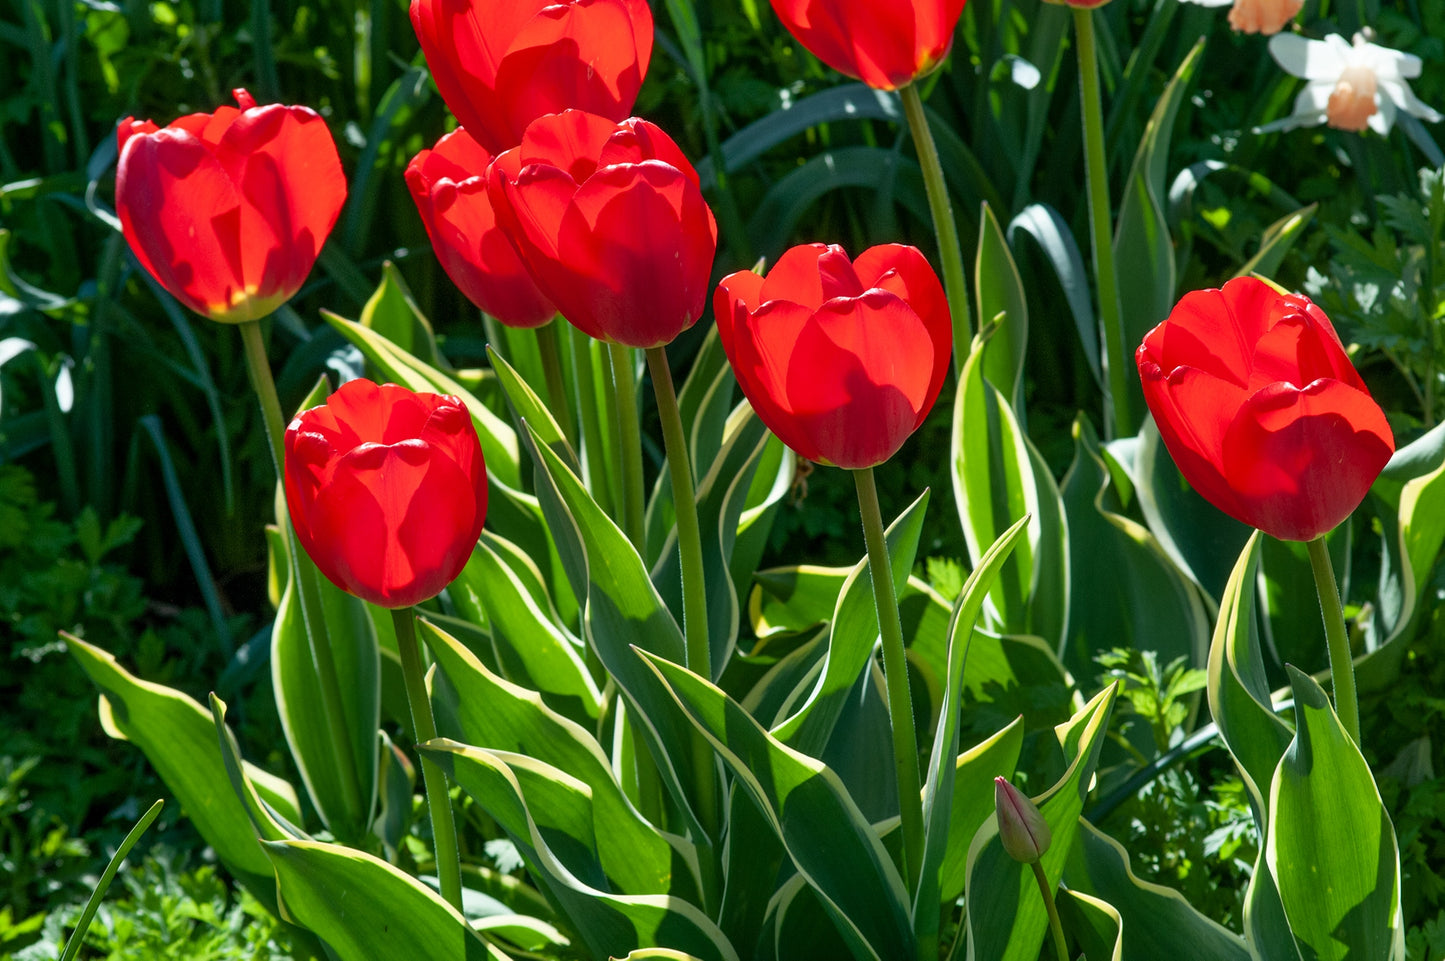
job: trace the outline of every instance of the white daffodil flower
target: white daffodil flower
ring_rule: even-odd
[[[1367,127],[1384,136],[1390,132],[1398,111],[1405,111],[1422,120],[1439,123],[1443,116],[1417,98],[1405,81],[1420,75],[1422,65],[1420,57],[1369,43],[1362,34],[1356,34],[1352,45],[1337,33],[1317,42],[1294,34],[1278,34],[1269,39],[1269,52],[1286,72],[1309,81],[1295,101],[1292,115],[1255,129],[1259,133],[1324,123],[1341,130],[1363,132]]]
[[[1276,34],[1297,15],[1303,6],[1303,0],[1185,0],[1201,6],[1212,7],[1231,6],[1228,18],[1231,27],[1239,33],[1271,35]]]

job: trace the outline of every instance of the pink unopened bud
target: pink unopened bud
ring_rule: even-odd
[[[1036,863],[1047,851],[1051,843],[1051,833],[1047,823],[1035,804],[1003,777],[995,777],[996,807],[1000,841],[1011,858],[1023,863]]]

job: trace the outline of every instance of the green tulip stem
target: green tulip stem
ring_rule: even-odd
[[[632,349],[622,344],[608,342],[616,407],[615,414],[620,431],[620,450],[623,484],[623,492],[621,525],[629,540],[640,555],[644,554],[645,544],[644,481],[639,416],[637,409],[634,357]]]
[[[358,822],[355,827],[364,831],[368,805],[363,802],[356,760],[347,732],[340,685],[320,597],[317,568],[300,545],[288,516],[281,526],[295,575],[304,623],[319,684],[323,712],[337,765],[346,809]],[[278,484],[284,485],[284,419],[258,321],[247,321],[240,324],[249,378],[259,400]]]
[[[1342,725],[1358,747],[1360,743],[1360,724],[1351,650],[1343,614],[1340,597],[1328,548],[1323,535],[1307,543],[1312,570],[1324,620],[1336,712]]]
[[[421,752],[421,767],[433,835],[437,873],[443,899],[458,911],[462,909],[460,871],[460,858],[446,775],[438,764]],[[416,744],[422,745],[436,737],[436,729],[426,685],[415,628],[413,608],[409,607],[391,610]]]
[[[565,385],[561,352],[563,332],[560,325],[565,322],[555,318],[544,326],[536,329],[537,341],[545,379],[549,403],[548,407],[563,435],[569,443],[576,444],[576,436],[570,401]]]
[[[1066,943],[1057,909],[1053,890],[1039,861],[1035,860],[1030,864],[1046,907],[1053,939],[1059,961],[1069,961]]]
[[[853,470],[868,554],[869,568],[882,643],[885,679],[892,735],[903,841],[903,872],[910,892],[916,889],[920,874],[924,837],[918,750],[909,686],[907,658],[884,527],[872,467]]]
[[[615,476],[607,467],[591,347],[593,340],[588,336],[574,335],[570,337],[581,419],[582,447],[580,451],[589,490],[599,505],[611,515],[618,500],[614,486]]]
[[[962,249],[941,162],[926,116],[916,82],[899,91],[923,175],[925,188],[940,252],[946,296],[949,303],[952,320],[953,352],[955,368],[959,372],[969,354],[972,326]]]
[[[1095,273],[1104,338],[1103,364],[1108,382],[1111,438],[1125,437],[1134,434],[1127,375],[1128,357],[1124,354],[1123,327],[1111,231],[1112,211],[1109,195],[1102,103],[1093,17],[1090,9],[1075,7],[1073,13],[1077,37],[1088,207],[1090,219]]]

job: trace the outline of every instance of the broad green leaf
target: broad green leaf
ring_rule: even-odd
[[[1310,600],[1317,595],[1306,543],[1268,538],[1261,540],[1257,594],[1264,649],[1273,670],[1272,677],[1278,684],[1278,669],[1287,663],[1310,673],[1328,668],[1328,660],[1318,605]],[[1349,517],[1325,535],[1334,570],[1338,571],[1342,598],[1350,597],[1351,561],[1354,519]]]
[[[517,435],[473,394],[450,376],[399,348],[381,334],[362,325],[323,310],[323,317],[390,380],[414,391],[439,393],[459,397],[467,407],[476,428],[490,477],[512,488],[520,487],[520,467]]]
[[[770,822],[798,870],[816,892],[857,959],[911,958],[915,951],[903,881],[879,839],[828,766],[785,745],[762,728],[737,702],[703,679],[677,665],[649,654],[646,661]]]
[[[739,518],[730,566],[736,594],[740,597],[750,593],[753,577],[766,550],[773,523],[794,483],[797,467],[797,455],[773,435],[766,442],[751,484],[743,511]]]
[[[1255,595],[1256,574],[1263,534],[1256,532],[1248,541],[1221,596],[1219,614],[1210,647],[1207,690],[1211,714],[1243,777],[1262,835],[1266,827],[1267,791],[1275,770],[1293,735],[1288,725],[1275,714],[1256,628]]]
[[[242,760],[237,742],[225,724],[226,706],[213,692],[209,698],[212,719],[219,741],[222,757],[232,790],[245,806],[256,836],[264,841],[311,839],[299,826],[301,822],[299,809],[285,804],[274,805],[259,791],[257,781],[253,781]],[[274,786],[274,779],[267,778],[260,783],[269,780]]]
[[[753,946],[757,944],[786,853],[770,822],[740,784],[734,781],[729,788],[727,814],[729,842],[723,849],[725,883],[718,916],[719,924],[735,945]]]
[[[1056,892],[1056,903],[1063,929],[1070,934],[1082,949],[1084,958],[1102,961],[1124,961],[1123,921],[1118,910],[1106,901],[1071,889],[1064,889]]]
[[[1407,480],[1400,494],[1398,510],[1399,524],[1398,543],[1403,568],[1401,575],[1406,594],[1403,606],[1404,613],[1389,639],[1402,635],[1412,618],[1419,598],[1426,588],[1445,541],[1445,457],[1433,469]],[[1423,448],[1431,445],[1436,452],[1445,451],[1445,429],[1437,428],[1397,454],[1397,458],[1418,444]]]
[[[1250,954],[1242,938],[1198,912],[1181,894],[1169,888],[1139,879],[1131,870],[1129,856],[1121,845],[1081,817],[1064,872],[1064,883],[1071,894],[1091,895],[1112,906],[1122,921],[1120,961],[1156,961],[1177,951],[1180,944],[1188,944],[1189,961],[1250,961]]]
[[[1249,883],[1246,888],[1243,906],[1244,918],[1244,936],[1254,961],[1302,961],[1300,949],[1289,927],[1275,882],[1268,865],[1266,849],[1262,844],[1257,853]]]
[[[969,844],[979,829],[994,814],[995,798],[994,777],[1013,775],[1023,744],[1025,726],[1020,716],[996,734],[957,757],[945,850],[940,869],[939,903],[952,905],[964,891]]]
[[[382,268],[382,280],[363,308],[358,321],[361,325],[374,331],[388,340],[399,349],[435,367],[441,366],[440,357],[431,325],[416,303],[401,273],[391,261],[386,261]]]
[[[693,816],[685,784],[692,784],[693,736],[685,719],[675,709],[665,688],[638,656],[643,650],[679,663],[684,660],[684,643],[681,630],[653,586],[637,552],[611,518],[604,514],[577,478],[550,449],[529,439],[529,446],[539,466],[539,498],[579,597],[584,598],[583,628],[590,645],[629,702],[632,715],[671,794],[689,819],[694,838],[699,840],[707,834]]]
[[[1093,672],[1092,658],[1097,652],[1115,647],[1134,647],[1157,651],[1161,664],[1183,655],[1191,667],[1205,664],[1210,628],[1199,592],[1147,529],[1115,509],[1111,476],[1091,426],[1080,416],[1074,424],[1075,456],[1060,488],[1068,517],[1072,600],[1069,613],[1068,647],[1063,653],[1064,663],[1084,677]]]
[[[968,852],[965,894],[969,961],[1036,961],[1047,929],[1047,914],[1031,869],[1008,856],[999,841],[996,815],[985,822],[973,839]],[[1049,882],[1057,890],[1105,737],[1117,686],[1112,684],[1087,704],[1072,720],[1055,728],[1059,750],[1069,763],[1059,781],[1035,800],[1051,831],[1053,843],[1040,861]]]
[[[1289,668],[1297,718],[1295,737],[1279,764],[1270,787],[1266,856],[1290,927],[1305,956],[1320,961],[1357,961],[1364,958],[1398,961],[1405,959],[1399,855],[1392,824],[1363,755],[1341,726],[1322,688],[1306,675]]]
[[[1027,346],[1029,321],[1026,296],[1021,278],[1006,239],[994,213],[986,202],[982,205],[975,267],[977,315],[984,324],[1001,314],[1005,315],[1002,324],[990,335],[984,354],[983,375],[1008,401],[1018,420],[1023,418],[1023,364]]]
[[[1059,212],[1047,204],[1035,203],[1024,208],[1009,224],[1007,235],[1013,250],[1018,250],[1017,231],[1023,231],[1034,239],[1055,274],[1070,310],[1082,353],[1096,384],[1102,388],[1103,378],[1100,360],[1099,331],[1092,304],[1089,274],[1072,233]]]
[[[380,654],[376,633],[364,601],[340,590],[308,564],[299,572],[290,564],[279,532],[271,532],[273,557],[291,567],[272,629],[271,674],[277,709],[286,741],[311,799],[326,826],[341,840],[352,841],[367,833],[375,804],[377,760],[375,739],[380,719]],[[360,793],[357,808],[343,785],[344,770],[337,762],[337,748],[320,694],[321,684],[295,577],[314,576],[341,700],[341,708]]]
[[[1311,221],[1318,207],[1315,203],[1288,214],[1268,226],[1262,234],[1260,248],[1236,273],[1236,278],[1254,273],[1271,276],[1278,270],[1285,257]]]
[[[528,586],[491,544],[491,537],[484,537],[475,549],[468,565],[468,583],[488,613],[490,631],[499,661],[509,674],[519,673],[518,682],[542,692],[577,699],[587,716],[595,720],[600,712],[602,696],[584,662],[582,653],[539,605]]]
[[[672,851],[667,840],[641,817],[624,795],[612,771],[608,757],[588,730],[548,707],[536,692],[523,688],[495,675],[458,641],[423,618],[420,622],[420,635],[458,694],[456,715],[462,736],[471,744],[491,751],[524,753],[563,771],[585,784],[590,792],[602,868],[622,892],[633,894],[665,893],[670,887]]]
[[[709,634],[710,660],[715,679],[720,676],[735,649],[739,631],[739,608],[730,566],[739,518],[750,489],[752,478],[770,434],[746,403],[737,409],[727,425],[725,444],[709,470],[697,484],[695,500],[702,542]],[[651,580],[672,611],[680,617],[682,609],[682,577],[675,525],[667,531],[662,543],[660,557],[650,573]]]
[[[261,846],[272,864],[285,918],[316,933],[340,961],[388,961],[416,957],[419,945],[425,947],[427,961],[509,961],[509,957],[474,934],[466,920],[429,888],[389,864],[363,852],[333,844],[301,840],[264,842]]]
[[[529,424],[541,440],[559,454],[574,472],[580,472],[579,461],[570,444],[566,439],[547,405],[528,383],[490,344],[487,349],[488,358],[517,421]]]
[[[211,715],[192,699],[173,689],[137,678],[119,666],[112,655],[69,634],[61,633],[70,654],[101,691],[101,719],[110,736],[131,741],[144,752],[153,769],[174,794],[202,837],[232,874],[262,902],[275,911],[276,894],[269,864],[259,845],[245,806],[232,790]],[[292,810],[297,808],[294,791],[287,786]],[[273,777],[270,782],[279,789],[285,784]]]
[[[828,621],[836,605],[838,597],[851,572],[850,568],[799,565],[762,570],[756,573],[754,587],[749,599],[749,618],[753,634],[762,642],[775,635],[800,633]]]
[[[1137,150],[1120,199],[1116,231],[1113,243],[1120,283],[1119,296],[1123,327],[1122,342],[1128,350],[1142,342],[1146,333],[1168,315],[1173,305],[1176,277],[1173,243],[1162,205],[1166,196],[1165,174],[1173,125],[1187,88],[1201,60],[1204,43],[1200,39],[1185,58],[1153,110]],[[1128,429],[1136,430],[1146,409],[1136,369],[1126,358],[1119,358],[1129,372],[1130,409],[1137,419]]]
[[[599,957],[616,957],[645,945],[675,946],[710,961],[738,961],[738,956],[720,930],[695,905],[668,895],[623,895],[609,892],[595,852],[598,836],[592,831],[590,793],[582,782],[549,765],[523,755],[485,751],[442,739],[422,746],[502,827],[587,946]]]
[[[786,961],[803,958],[845,959],[851,952],[824,904],[802,876],[795,873],[779,886],[768,903],[763,939],[754,961]]]
[[[948,664],[940,720],[934,739],[923,790],[924,850],[919,884],[913,905],[913,927],[925,944],[937,944],[941,880],[953,817],[953,800],[960,741],[959,718],[964,689],[963,680],[968,647],[987,594],[1013,549],[1024,537],[1029,518],[1020,519],[991,545],[967,580],[955,605],[949,629]]]
[[[872,658],[879,630],[871,577],[868,572],[868,562],[865,557],[852,571],[839,596],[831,621],[830,640],[821,674],[814,689],[791,716],[770,730],[778,740],[807,755],[820,756],[849,694],[862,671]],[[929,495],[926,489],[885,532],[895,586],[905,585],[917,551]]]

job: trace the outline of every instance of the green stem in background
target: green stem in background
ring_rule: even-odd
[[[565,321],[555,318],[535,331],[545,379],[550,411],[564,436],[575,448],[577,441],[569,397],[565,385],[561,353],[561,344],[563,333],[559,326]]]
[[[646,357],[653,383],[664,440],[674,500],[682,581],[686,668],[711,682],[713,678],[710,655],[704,559],[688,447],[665,346],[646,349]],[[694,731],[693,747],[699,821],[715,838],[719,835],[713,753],[706,740]]]
[[[636,398],[635,368],[632,349],[624,345],[609,342],[607,346],[609,351],[616,405],[615,415],[620,433],[620,452],[623,493],[621,508],[621,526],[640,556],[645,550],[644,527],[645,523],[644,482],[640,429]]]
[[[344,717],[342,695],[320,598],[316,566],[301,547],[289,519],[282,526],[295,576],[307,635],[320,686],[320,696],[334,755],[337,759],[346,809],[352,812],[363,831],[368,808],[362,800],[359,776]],[[258,321],[246,321],[239,325],[251,384],[258,398],[278,483],[284,485],[284,437],[285,423]]]
[[[1040,862],[1036,860],[1030,864],[1045,904],[1049,920],[1049,924],[1059,961],[1069,961],[1066,944],[1056,905],[1053,889],[1048,880]]]
[[[952,319],[954,370],[960,371],[969,354],[969,347],[973,333],[961,244],[939,155],[929,127],[917,83],[904,87],[900,93],[921,168],[941,258],[945,289]]]
[[[1336,712],[1342,725],[1357,746],[1360,744],[1360,725],[1351,651],[1339,594],[1328,547],[1323,535],[1307,543],[1308,551],[1324,622]]]
[[[445,772],[423,752],[421,762],[424,786],[433,833],[437,871],[442,898],[459,911],[462,910],[459,855],[454,820]],[[436,737],[436,729],[425,681],[415,629],[413,608],[409,607],[391,610],[416,744],[422,745]]]
[[[711,681],[711,671],[703,554],[688,447],[665,347],[653,347],[645,352],[656,396],[670,474],[677,522],[678,544],[683,585],[684,627],[686,638],[686,666],[694,673]]]
[[[1085,167],[1095,273],[1104,338],[1103,365],[1107,375],[1108,395],[1106,399],[1108,435],[1111,439],[1134,434],[1127,374],[1127,359],[1123,344],[1123,321],[1119,303],[1118,282],[1112,243],[1112,210],[1109,196],[1102,102],[1092,10],[1074,7],[1073,14],[1078,41],[1078,57],[1085,156]]]
[[[872,467],[853,470],[868,555],[869,567],[882,643],[888,706],[891,725],[903,841],[903,873],[910,892],[916,890],[921,868],[924,838],[918,751],[908,677],[906,652],[883,522]]]
[[[578,334],[568,337],[571,346],[581,418],[582,443],[581,454],[589,490],[596,501],[610,516],[615,516],[618,499],[613,485],[614,477],[608,469],[597,397],[597,390],[590,346],[592,339]]]

